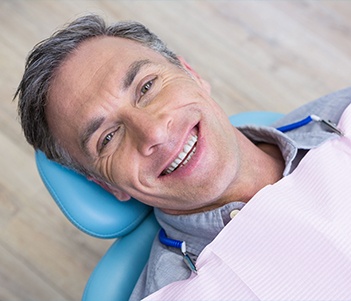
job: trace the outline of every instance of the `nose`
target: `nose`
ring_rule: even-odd
[[[141,110],[133,113],[126,127],[129,129],[129,134],[138,151],[145,156],[149,156],[155,152],[159,147],[169,141],[169,130],[172,122],[172,118],[168,113],[164,112],[156,113]]]

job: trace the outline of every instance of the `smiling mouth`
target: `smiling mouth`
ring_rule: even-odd
[[[187,142],[184,146],[182,151],[178,154],[177,158],[163,171],[161,175],[165,175],[169,174],[173,172],[177,169],[186,165],[194,154],[196,150],[196,148],[198,137],[197,135],[191,134]]]

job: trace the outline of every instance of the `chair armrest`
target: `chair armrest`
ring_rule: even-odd
[[[158,224],[152,212],[134,232],[116,241],[101,259],[91,275],[85,289],[83,296],[82,301],[94,301],[98,300],[111,301],[121,301],[128,300],[137,281],[149,257],[150,251],[153,241],[160,226]]]

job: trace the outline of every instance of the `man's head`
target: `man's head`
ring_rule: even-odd
[[[136,22],[122,22],[116,23],[110,26],[106,25],[103,19],[95,15],[87,15],[76,20],[63,29],[58,31],[47,39],[37,44],[28,56],[24,75],[16,93],[19,97],[19,103],[18,105],[20,118],[26,139],[35,149],[42,150],[48,158],[74,169],[83,174],[87,175],[87,170],[77,162],[70,155],[61,145],[55,136],[54,138],[48,126],[45,110],[48,100],[48,92],[57,71],[70,54],[75,52],[79,45],[85,41],[98,37],[109,36],[120,37],[136,41],[148,47],[161,54],[171,62],[176,65],[180,64],[176,55],[168,49],[164,43],[144,26]]]
[[[153,35],[138,23],[120,23],[114,27],[106,28],[100,19],[90,16],[77,21],[38,46],[29,57],[25,75],[19,89],[21,121],[28,141],[36,148],[43,150],[48,157],[74,168],[106,187],[120,199],[127,200],[131,195],[143,202],[170,212],[190,211],[208,207],[215,203],[222,203],[232,200],[234,188],[240,193],[249,187],[242,180],[248,175],[241,171],[252,163],[243,157],[249,158],[253,145],[240,146],[248,142],[231,126],[227,117],[210,95],[209,85],[199,77],[185,61],[176,57]]]

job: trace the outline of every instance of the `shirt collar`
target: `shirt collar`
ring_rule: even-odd
[[[168,237],[178,240],[186,241],[188,251],[197,256],[203,249],[207,245],[214,239],[229,221],[231,211],[240,209],[246,204],[239,202],[232,202],[214,210],[195,214],[185,215],[169,215],[158,209],[155,209],[155,216],[160,224],[165,230]],[[260,126],[250,125],[237,127],[244,135],[254,143],[268,143],[277,145],[279,148],[285,161],[285,168],[282,176],[288,176],[297,165],[303,156],[306,150],[316,147],[328,139],[336,136],[336,134],[326,132],[317,124],[312,124],[303,127],[297,131],[291,131],[286,134],[281,132],[270,126]]]
[[[283,177],[291,173],[293,168],[293,161],[297,154],[298,148],[295,142],[287,135],[283,133],[272,127],[266,126],[261,126],[249,125],[245,126],[237,127],[244,135],[254,143],[268,143],[277,145],[279,148],[285,161],[285,168],[283,172]]]
[[[233,202],[210,211],[186,215],[171,215],[165,213],[159,209],[155,208],[155,215],[162,228],[164,229],[168,237],[176,240],[185,241],[187,246],[187,251],[197,256],[203,249],[207,245],[212,241],[230,220],[230,213],[234,210],[239,210],[244,207],[245,204],[241,202]]]
[[[168,237],[176,240],[185,241],[187,245],[187,250],[191,253],[197,256],[203,249],[207,245],[213,240],[230,220],[230,213],[234,210],[240,210],[245,204],[241,202],[233,202],[210,211],[186,215],[173,215],[167,214],[159,209],[155,208],[155,215],[162,228],[164,229]],[[255,143],[263,142],[267,143],[276,144],[280,149],[285,160],[285,166],[284,175],[289,174],[291,169],[292,163],[297,153],[297,148],[292,140],[284,134],[271,127],[255,126],[243,126],[237,128],[249,139]]]

